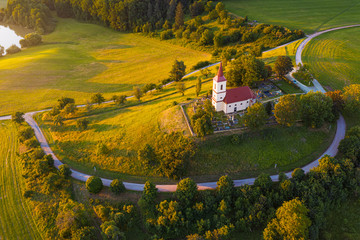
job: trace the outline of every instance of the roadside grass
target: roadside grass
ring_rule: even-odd
[[[342,239],[355,240],[360,239],[360,198],[353,197],[348,200],[340,206],[329,211],[326,217],[326,225],[324,229],[321,234],[323,236],[322,239]]]
[[[282,79],[282,80],[271,81],[279,88],[279,89],[288,94],[303,93],[303,91],[295,85],[287,81]]]
[[[9,121],[2,121],[0,124],[0,239],[43,239],[37,227],[32,214],[33,209],[30,209],[28,202],[23,196],[23,191],[25,182],[21,174],[20,163],[17,154],[19,151],[19,147],[17,133],[17,127]]]
[[[328,147],[332,141],[336,131],[336,126],[334,124],[318,129],[310,129],[300,126],[290,127],[292,128],[278,126],[270,127],[257,132],[248,132],[239,134],[239,143],[232,143],[232,135],[224,136],[211,136],[200,143],[194,160],[189,168],[189,175],[198,181],[205,181],[211,178],[215,179],[225,174],[227,174],[234,179],[249,177],[255,177],[262,173],[275,174],[281,172],[290,171],[295,168],[305,165],[320,156]],[[275,163],[277,166],[275,170]]]
[[[360,23],[359,17],[360,13],[360,3],[356,0],[345,0],[341,1],[333,0],[319,0],[315,1],[311,0],[298,1],[294,0],[254,0],[250,1],[246,0],[224,0],[225,5],[228,10],[240,16],[248,16],[250,20],[256,20],[261,23],[267,23],[285,26],[291,29],[301,29],[308,33],[312,33],[316,31],[338,26]]]
[[[347,29],[326,33],[312,40],[306,47],[303,54],[303,62],[310,66],[311,71],[314,75],[314,76],[322,85],[331,89],[341,89],[345,86],[351,84],[360,84],[360,43],[358,40],[360,37],[360,27]]]
[[[84,103],[93,93],[102,92],[108,98],[117,93],[130,94],[134,86],[141,86],[147,83],[159,83],[168,76],[175,59],[184,60],[188,73],[193,65],[200,61],[209,60],[211,56],[209,54],[175,45],[152,38],[148,38],[138,34],[121,33],[99,25],[82,23],[72,19],[58,19],[56,30],[52,33],[43,37],[43,45],[27,49],[17,54],[0,58],[0,93],[3,97],[0,101],[0,116],[18,111],[27,111],[43,109],[53,105],[60,96],[70,96],[75,98],[77,102]]]

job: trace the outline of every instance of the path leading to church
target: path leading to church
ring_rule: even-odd
[[[317,159],[302,168],[305,172],[309,172],[311,168],[318,166],[320,160],[323,156],[328,155],[333,157],[337,154],[340,141],[345,137],[346,125],[344,118],[341,115],[337,122],[337,130],[333,141],[329,148]],[[49,154],[53,156],[54,160],[54,164],[56,168],[63,164],[55,155],[49,145],[44,135],[33,117],[34,114],[42,112],[49,111],[49,109],[31,112],[25,114],[25,121],[34,129],[35,135],[39,142],[42,149],[44,150],[45,154]],[[301,55],[304,48],[311,39],[324,33],[341,29],[360,26],[360,25],[353,25],[335,28],[316,33],[311,35],[302,42],[299,47],[296,54],[296,62],[301,64]],[[144,184],[140,184],[124,182],[125,187],[129,190],[138,191],[143,191]],[[81,181],[86,181],[91,175],[86,174],[73,170],[72,171],[72,177]],[[252,185],[256,178],[246,178],[248,179],[234,180],[235,187],[238,187],[247,184]],[[176,191],[176,185],[172,184],[173,185],[157,185],[158,190],[161,192],[172,192]],[[204,183],[197,183],[199,190],[212,189],[216,188],[216,182],[208,182]],[[315,89],[306,88],[306,86],[301,86],[295,78],[296,84],[302,89],[304,87],[304,93]],[[105,186],[109,186],[112,180],[110,179],[101,178]],[[315,80],[314,86],[317,90],[322,91],[322,86]],[[11,119],[11,116],[2,116],[0,120],[7,120]],[[278,180],[278,175],[272,175],[271,178],[274,182]],[[184,76],[187,77],[201,70],[197,70]],[[220,63],[215,63],[204,68],[206,68],[214,66]],[[289,177],[291,177],[291,171],[285,174]],[[77,107],[82,107],[85,105],[80,105]]]

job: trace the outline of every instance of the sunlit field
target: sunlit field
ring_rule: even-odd
[[[0,59],[0,93],[2,97],[0,101],[0,115],[8,114],[18,110],[25,111],[42,109],[53,105],[60,96],[67,96],[75,98],[77,102],[85,102],[93,94],[99,92],[105,93],[105,97],[110,97],[115,93],[121,92],[129,95],[134,87],[148,83],[159,83],[169,76],[169,72],[175,59],[184,60],[188,73],[191,67],[199,61],[210,59],[210,55],[205,53],[170,44],[156,39],[145,37],[139,34],[130,34],[117,32],[108,28],[93,24],[80,23],[72,19],[58,19],[57,28],[53,33],[44,36],[43,45],[27,49],[17,54]]]
[[[333,89],[341,89],[346,85],[356,83],[360,83],[360,44],[359,40],[360,36],[360,27],[341,30],[324,34],[314,39],[307,45],[303,54],[303,62],[307,64],[311,67],[311,71],[315,76],[315,77],[322,85],[327,86]]]

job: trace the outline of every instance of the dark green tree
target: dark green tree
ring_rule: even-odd
[[[278,56],[275,62],[274,70],[278,77],[279,77],[283,78],[285,75],[293,70],[293,64],[291,58],[288,56]]]
[[[99,105],[105,101],[105,99],[101,93],[98,93],[94,94],[91,98],[91,102],[93,103],[97,103]]]
[[[94,176],[89,177],[86,182],[86,187],[89,192],[92,193],[96,194],[100,192],[102,190],[103,186],[102,180],[98,177]]]
[[[174,65],[173,63],[172,70],[170,72],[170,79],[173,81],[180,81],[183,77],[185,74],[186,67],[183,61],[179,61],[175,60]]]
[[[24,113],[22,112],[16,112],[16,113],[12,115],[12,121],[18,123],[18,124],[22,124],[25,120],[23,116],[24,116]]]

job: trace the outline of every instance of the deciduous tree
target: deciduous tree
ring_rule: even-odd
[[[277,122],[282,125],[288,126],[292,126],[298,118],[299,114],[299,103],[298,99],[296,95],[285,95],[280,98],[278,103],[275,105],[274,112],[275,117]]]
[[[268,117],[264,107],[263,104],[259,103],[256,103],[247,109],[247,113],[244,116],[244,122],[245,126],[251,129],[257,129],[262,128],[265,124]]]
[[[278,76],[279,77],[283,78],[285,75],[293,70],[293,64],[291,58],[288,56],[278,56],[275,62],[274,70],[275,72]]]

